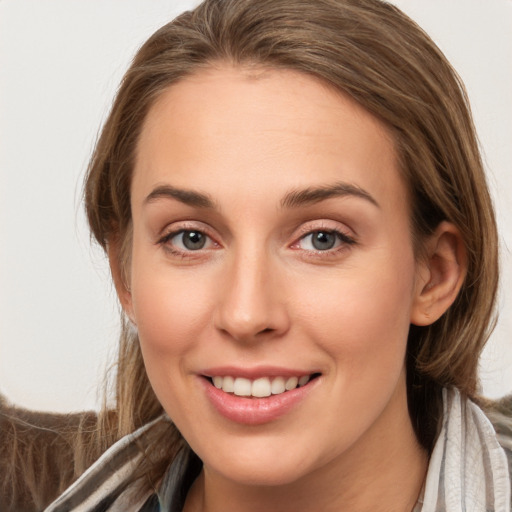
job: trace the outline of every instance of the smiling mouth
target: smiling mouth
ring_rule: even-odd
[[[255,379],[249,379],[241,377],[223,376],[206,377],[209,382],[218,389],[226,393],[242,397],[253,398],[262,398],[282,394],[300,387],[306,386],[311,381],[320,376],[320,373],[312,373],[314,374],[288,377],[277,376],[275,377],[263,377]]]

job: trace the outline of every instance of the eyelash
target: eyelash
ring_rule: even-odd
[[[178,257],[187,258],[197,256],[193,253],[200,253],[204,250],[209,250],[201,248],[197,250],[176,249],[170,242],[173,238],[186,233],[198,233],[207,238],[206,243],[210,242],[218,246],[220,245],[203,229],[199,229],[191,227],[180,227],[180,228],[172,231],[166,234],[157,241],[157,244],[162,246],[166,252]]]
[[[301,230],[302,234],[289,247],[295,250],[302,250],[309,255],[316,257],[324,257],[335,256],[341,251],[347,250],[348,246],[355,245],[357,242],[353,237],[338,229],[334,229],[331,227],[318,227],[314,229],[305,227]],[[175,256],[183,258],[189,258],[198,256],[205,250],[211,249],[210,247],[204,248],[202,247],[196,250],[188,249],[178,249],[170,243],[173,238],[186,233],[197,233],[203,235],[207,239],[205,243],[213,244],[218,247],[221,246],[203,229],[199,229],[192,227],[181,227],[168,233],[158,239],[157,244],[163,247],[165,251]],[[299,244],[307,238],[320,233],[336,236],[338,246],[324,250],[320,249],[300,249]]]
[[[323,234],[334,235],[337,240],[333,243],[338,243],[337,247],[328,248],[323,250],[314,248],[310,250],[302,249],[308,256],[319,257],[324,257],[337,256],[342,251],[346,251],[348,247],[357,244],[356,239],[342,231],[331,227],[316,227],[313,229],[305,227],[300,237],[291,246],[292,249],[301,250],[300,243],[316,234]]]

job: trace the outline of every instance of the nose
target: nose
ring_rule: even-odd
[[[263,250],[256,253],[234,255],[232,259],[227,263],[215,316],[216,328],[238,341],[248,342],[281,336],[288,330],[290,324],[287,310],[285,293],[278,275],[278,271],[272,263],[272,259]]]

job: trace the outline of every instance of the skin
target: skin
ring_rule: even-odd
[[[438,318],[454,300],[464,276],[464,255],[455,227],[444,222],[426,245],[427,258],[417,261],[412,246],[407,188],[399,172],[393,141],[385,125],[348,98],[312,78],[287,70],[249,70],[220,65],[191,76],[166,90],[150,110],[139,141],[132,186],[133,242],[127,287],[123,285],[115,244],[111,249],[112,270],[123,307],[138,330],[148,376],[161,404],[205,465],[189,494],[185,511],[348,511],[411,510],[422,487],[428,458],[416,440],[407,410],[404,360],[409,323],[427,324]],[[305,398],[284,415],[260,425],[242,425],[219,414],[205,395],[203,369],[227,365],[245,369],[268,365],[320,373]],[[345,192],[313,202],[290,205],[290,192],[343,184]],[[201,250],[187,250],[180,234],[184,230],[201,231],[208,239]],[[343,233],[329,250],[314,249],[310,232]],[[190,196],[162,193],[164,187],[200,193],[213,204],[190,204]]]

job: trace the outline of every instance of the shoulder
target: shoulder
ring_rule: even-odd
[[[146,449],[154,441],[170,421],[164,416],[160,416],[134,432],[122,438],[114,444],[65,491],[62,495],[49,505],[45,512],[70,512],[74,511],[89,512],[110,511],[108,512],[149,511],[158,510],[153,493],[150,489],[142,491],[135,484],[138,478],[137,471],[146,455]]]
[[[498,400],[484,400],[480,405],[491,422],[496,432],[497,438],[505,452],[508,460],[509,471],[512,478],[512,394],[504,397]]]
[[[0,394],[0,511],[25,511],[30,512],[42,509],[69,485],[76,477],[75,472],[73,438],[81,425],[86,432],[95,424],[96,416],[91,412],[71,414],[60,414],[32,411],[12,405]]]

